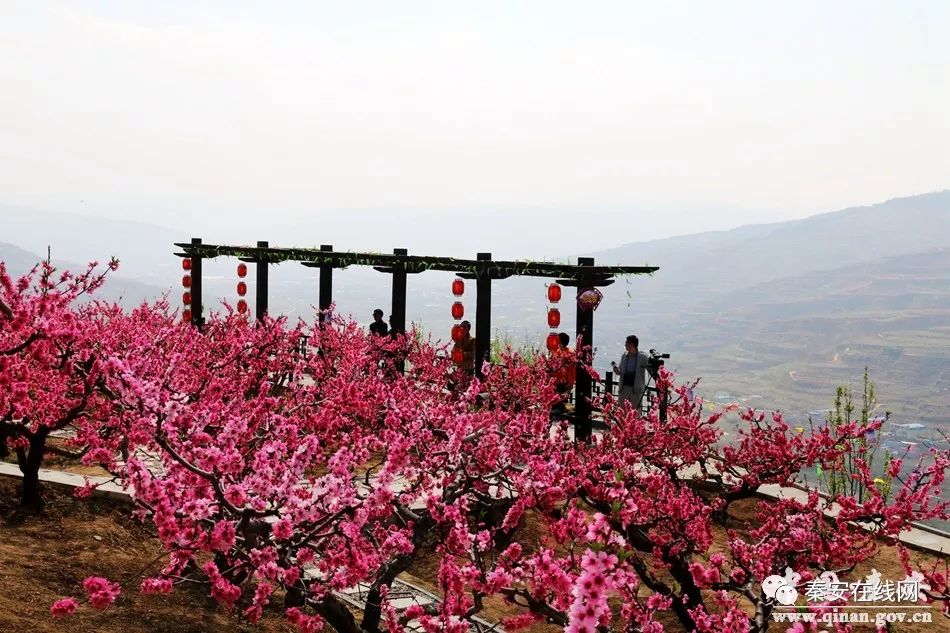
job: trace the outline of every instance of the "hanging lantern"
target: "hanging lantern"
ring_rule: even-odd
[[[560,341],[558,333],[550,333],[546,339],[546,346],[548,350],[552,352],[556,350],[560,347]]]
[[[464,307],[462,303],[457,301],[452,304],[451,313],[453,319],[458,320],[462,319],[464,315]]]
[[[247,291],[247,286],[245,282],[242,281],[237,284],[237,292],[238,296],[242,297],[246,295]]]
[[[562,294],[561,286],[555,283],[553,283],[548,286],[547,293],[548,301],[552,303],[556,303],[561,300]]]
[[[245,300],[242,299],[237,302],[237,311],[241,314],[245,314],[248,310],[248,306]]]
[[[456,348],[452,350],[452,361],[457,364],[461,365],[464,359],[463,352],[461,348]]]
[[[191,288],[192,284],[192,280],[191,276],[186,274],[182,278],[182,286],[185,288]]]
[[[187,308],[183,310],[182,315],[182,320],[185,322],[191,322],[192,318],[192,314],[191,310]]]
[[[192,268],[192,260],[189,258],[183,258],[182,261],[182,269],[186,271],[190,271]]]
[[[580,292],[577,297],[577,301],[580,308],[585,311],[594,310],[598,307],[604,295],[596,288],[587,288]]]
[[[464,280],[460,278],[455,278],[452,283],[452,292],[454,296],[462,296],[464,292]]]
[[[192,301],[192,297],[191,293],[186,291],[187,292],[184,292],[182,296],[182,300],[183,304],[188,305],[190,305]]]
[[[457,324],[453,326],[451,332],[451,337],[453,341],[457,343],[461,342],[464,337],[464,330],[461,325]]]
[[[547,318],[548,326],[552,328],[557,328],[560,324],[560,311],[556,308],[552,308],[548,310]]]
[[[237,269],[237,275],[241,278],[247,277],[247,265],[243,262],[238,264]]]

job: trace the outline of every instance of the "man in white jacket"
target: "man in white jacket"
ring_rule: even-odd
[[[617,404],[622,405],[625,401],[632,407],[636,409],[640,408],[647,380],[647,367],[649,360],[648,353],[638,351],[638,336],[631,335],[626,338],[625,346],[626,352],[621,356],[620,363],[612,363],[613,370],[617,375],[620,386]]]

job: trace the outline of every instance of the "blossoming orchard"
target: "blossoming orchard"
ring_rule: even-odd
[[[947,570],[943,566],[916,568],[898,537],[912,522],[948,518],[948,501],[939,497],[950,455],[935,451],[910,472],[897,458],[880,474],[859,458],[880,420],[794,430],[779,416],[741,410],[739,439],[726,443],[719,424],[723,411],[707,416],[688,385],[661,370],[658,387],[671,395],[665,417],[620,406],[610,394],[585,395],[587,407],[601,412],[606,428],[585,441],[576,441],[570,420],[550,415],[561,395],[553,378],[564,356],[504,354],[463,382],[444,347],[407,331],[391,337],[368,336],[358,325],[326,311],[312,324],[228,309],[183,320],[178,301],[144,304],[130,312],[93,298],[117,262],[72,274],[43,264],[22,279],[11,279],[0,262],[0,457],[15,459],[22,473],[21,505],[42,512],[44,497],[38,471],[50,453],[106,469],[126,489],[133,503],[127,510],[153,530],[163,557],[134,577],[88,576],[48,608],[64,627],[86,610],[124,609],[129,592],[173,594],[196,586],[233,618],[251,624],[277,612],[292,630],[348,633],[390,631],[548,630],[712,633],[819,630],[778,624],[771,616],[780,605],[763,590],[763,580],[791,569],[804,584],[832,571],[840,579],[883,550],[896,550],[908,575],[920,574],[925,601],[938,613],[948,605]],[[861,495],[813,490],[798,498],[760,496],[762,486],[792,486],[802,471],[843,472],[846,462]],[[389,598],[400,578],[423,558],[436,561],[431,581],[437,600],[405,607]],[[599,378],[583,355],[577,382]],[[359,607],[344,597],[360,586],[366,595]],[[752,517],[733,512],[738,503],[752,503]],[[79,497],[93,496],[92,484],[76,491]],[[189,302],[202,291],[191,284]],[[447,307],[456,299],[446,288]]]

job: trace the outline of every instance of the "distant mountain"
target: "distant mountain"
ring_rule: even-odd
[[[822,214],[799,220],[763,225],[744,226],[729,231],[704,233],[631,244],[591,254],[604,264],[649,262],[663,268],[656,279],[662,286],[682,286],[709,281],[721,288],[735,288],[818,270],[826,270],[895,255],[912,253],[950,245],[950,190],[890,200],[885,203]]]
[[[158,299],[164,291],[162,288],[137,281],[118,277],[112,278],[119,272],[111,273],[107,283],[95,293],[94,298],[118,302],[128,309],[138,305],[144,300]],[[29,272],[39,263],[46,259],[45,255],[41,256],[10,244],[0,242],[0,262],[4,262],[8,272],[12,277],[17,278]],[[52,262],[59,270],[84,271],[87,265],[54,258]],[[103,266],[107,261],[103,258],[102,262]]]
[[[134,280],[158,286],[166,286],[171,278],[170,273],[177,270],[177,263],[171,255],[173,242],[188,241],[186,234],[151,224],[0,205],[0,216],[3,228],[2,239],[30,252],[45,254],[50,246],[53,258],[79,262],[97,261],[107,262],[113,255],[121,260],[121,266],[114,278]]]
[[[872,261],[782,278],[715,295],[701,304],[712,312],[733,311],[764,320],[810,317],[828,317],[847,314],[925,313],[950,306],[950,246],[915,253],[881,257]]]
[[[672,353],[670,364],[684,376],[702,377],[706,390],[763,396],[755,405],[800,412],[828,406],[837,385],[858,381],[867,365],[879,387],[882,404],[903,420],[918,420],[950,429],[950,257],[950,190],[814,216],[802,220],[632,244],[594,254],[598,262],[652,263],[662,267],[654,277],[622,280],[607,290],[607,298],[596,316],[595,342],[615,350],[626,333],[638,333],[644,345]],[[619,286],[629,294],[626,301],[616,292]]]

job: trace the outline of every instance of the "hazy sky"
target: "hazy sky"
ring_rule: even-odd
[[[241,231],[263,240],[271,227],[301,226],[301,244],[331,241],[347,249],[409,247],[441,252],[487,250],[529,256],[569,253],[649,238],[795,217],[950,187],[950,2],[529,2],[132,2],[0,2],[0,203],[144,220],[214,237]],[[592,215],[591,230],[579,225],[576,210]]]

